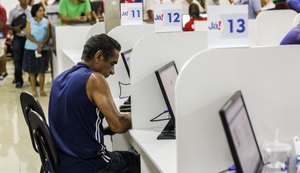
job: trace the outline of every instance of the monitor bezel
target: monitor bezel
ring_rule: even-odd
[[[124,64],[125,66],[125,68],[130,79],[130,71],[129,64],[127,64],[126,57],[125,55],[130,54],[132,51],[132,49],[128,49],[130,50],[127,50],[123,52],[121,52],[121,56]]]
[[[263,168],[264,165],[262,155],[260,150],[259,147],[256,136],[255,135],[249,114],[241,91],[239,90],[234,93],[234,94],[222,107],[219,113],[223,126],[231,152],[232,156],[236,166],[236,172],[242,173],[246,173],[244,172],[243,172],[241,164],[236,147],[235,146],[232,135],[230,129],[229,125],[226,118],[226,113],[228,112],[232,105],[234,105],[236,101],[241,98],[242,100],[243,105],[245,109],[247,117],[251,130],[253,136],[255,141],[256,147],[258,151],[260,160],[259,159],[259,163],[256,168],[256,172],[261,172]]]
[[[162,67],[155,71],[155,74],[159,84],[162,94],[164,98],[164,100],[167,106],[169,113],[171,117],[171,118],[175,119],[175,115],[168,97],[162,81],[160,74],[161,73],[165,70],[172,66],[174,66],[175,69],[178,76],[178,71],[176,65],[174,61],[172,61],[168,63]]]

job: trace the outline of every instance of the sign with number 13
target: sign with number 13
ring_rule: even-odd
[[[249,45],[248,40],[248,5],[239,5],[231,6],[208,6],[208,45],[210,48],[215,47],[244,47]]]

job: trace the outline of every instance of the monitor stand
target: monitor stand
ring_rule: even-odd
[[[176,139],[175,130],[175,119],[173,118],[172,117],[164,128],[162,132],[161,132],[157,138],[159,140],[174,139]]]

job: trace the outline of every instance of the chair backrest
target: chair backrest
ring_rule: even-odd
[[[23,113],[23,115],[29,129],[29,131],[31,139],[32,144],[35,151],[38,152],[38,151],[34,142],[33,138],[33,134],[31,132],[31,126],[29,122],[28,121],[28,114],[30,110],[34,110],[35,111],[46,121],[45,116],[41,106],[38,101],[31,93],[27,92],[22,92],[20,95],[20,100]]]
[[[41,161],[43,170],[46,171],[45,167],[50,166],[51,173],[56,173],[56,167],[58,160],[58,156],[56,147],[52,136],[49,128],[45,120],[36,112],[32,110],[30,110],[28,116],[28,120],[31,125],[31,133],[33,134],[33,138],[36,144]]]

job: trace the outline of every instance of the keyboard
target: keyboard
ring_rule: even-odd
[[[158,139],[176,139],[175,131],[173,130],[164,130],[164,132],[163,130],[157,138]]]
[[[131,97],[130,97],[122,104],[124,105],[119,106],[120,113],[121,112],[131,112]]]

